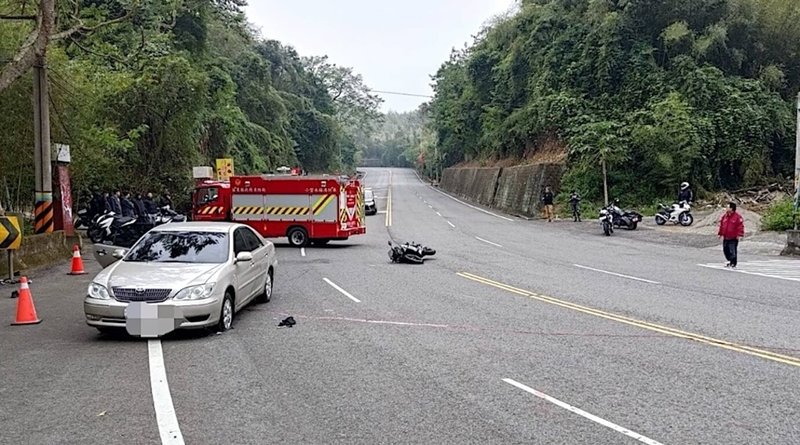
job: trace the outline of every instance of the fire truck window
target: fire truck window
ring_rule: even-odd
[[[218,197],[218,188],[214,187],[204,188],[198,189],[196,196],[195,204],[200,205],[215,201]]]
[[[246,251],[250,251],[248,244],[245,240],[243,233],[244,229],[240,229],[235,230],[234,237],[234,254],[238,256],[238,253]]]
[[[252,230],[248,229],[242,229],[242,234],[244,239],[248,246],[248,250],[252,252],[262,247],[263,245],[259,238],[254,234]]]

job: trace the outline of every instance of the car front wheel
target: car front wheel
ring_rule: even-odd
[[[230,292],[226,291],[221,307],[219,321],[217,327],[217,332],[223,332],[229,330],[232,326],[234,315],[234,310],[233,299]]]

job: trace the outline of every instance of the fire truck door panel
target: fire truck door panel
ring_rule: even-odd
[[[264,195],[233,195],[232,202],[232,221],[259,221],[264,219]]]
[[[311,219],[311,213],[309,195],[265,195],[265,212],[267,221],[307,221]]]
[[[337,195],[331,194],[326,195],[310,195],[310,202],[313,215],[313,220],[316,222],[336,222],[337,218]]]

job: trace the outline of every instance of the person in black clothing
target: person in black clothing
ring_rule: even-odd
[[[96,216],[103,213],[106,209],[106,202],[102,195],[99,191],[99,189],[95,187],[92,192],[92,198],[90,202],[89,210],[90,214],[88,216],[90,220]]]
[[[546,187],[542,199],[544,205],[545,217],[547,218],[548,222],[552,222],[552,219],[554,215],[554,195],[550,188],[551,187]]]
[[[111,196],[110,195],[109,201],[109,205],[112,211],[118,215],[122,215],[122,210],[120,196],[120,192],[115,190]]]
[[[685,202],[689,204],[693,202],[694,195],[689,183],[684,181],[681,185],[681,190],[678,196],[678,202],[681,203]]]
[[[148,192],[145,199],[143,199],[143,205],[144,203],[145,210],[148,215],[153,215],[158,214],[158,208],[155,203],[153,199],[153,194],[150,192]]]
[[[574,220],[576,222],[581,222],[580,207],[580,197],[577,192],[573,190],[571,194],[570,201],[570,207],[572,211]]]
[[[147,216],[146,210],[143,201],[141,193],[137,193],[132,201],[134,205],[135,217],[142,218]]]
[[[159,201],[159,207],[161,208],[168,207],[170,211],[171,210],[174,210],[174,206],[171,197],[168,192],[165,191]]]
[[[122,215],[125,217],[137,217],[134,204],[131,200],[131,195],[129,192],[125,192],[122,197],[121,201]]]

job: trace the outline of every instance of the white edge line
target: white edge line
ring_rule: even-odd
[[[718,266],[720,267],[710,265],[698,264],[698,266],[706,268],[724,271],[736,272],[751,275],[784,280],[789,281],[800,282],[800,279],[766,274],[746,271],[738,269],[725,268],[724,266]]]
[[[306,252],[304,247],[301,247],[300,252],[302,257],[305,257],[306,256]]]
[[[475,238],[479,241],[486,243],[499,248],[503,248],[503,246],[499,244],[492,242],[476,236]]]
[[[168,383],[161,342],[159,339],[148,340],[148,351],[151,389],[157,423],[162,445],[184,445],[184,440],[177,419]]]
[[[439,212],[436,212],[437,215],[441,217],[443,215]]]
[[[357,303],[361,303],[361,301],[353,296],[349,293],[337,285],[327,278],[323,278],[324,281],[332,287],[350,299]]]
[[[514,222],[515,220],[510,218],[499,215],[488,211],[465,202],[454,197],[433,187],[429,187],[433,190],[453,200],[473,209],[492,216],[511,222]],[[419,174],[415,172],[420,182],[427,186],[428,184],[424,181],[422,179]]]
[[[452,222],[448,221],[447,222],[452,228],[456,228],[456,227]]]
[[[579,415],[585,418],[645,444],[652,445],[663,445],[663,444],[640,434],[606,420],[568,404],[548,395],[508,378],[504,378],[503,381],[535,396],[558,406],[566,410]]]
[[[622,274],[617,273],[589,267],[577,264],[573,264],[575,267],[583,269],[597,272],[619,277],[628,279],[647,283],[657,285],[661,284],[661,283],[654,281]]]

